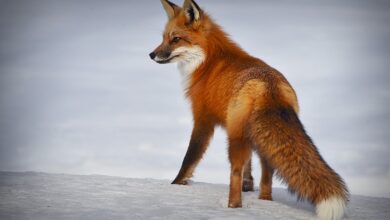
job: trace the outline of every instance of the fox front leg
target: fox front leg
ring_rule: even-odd
[[[174,180],[172,184],[186,185],[189,178],[191,178],[194,170],[201,159],[209,144],[209,142],[214,132],[214,125],[207,123],[203,123],[195,122],[195,125],[193,129],[190,142],[179,172]]]

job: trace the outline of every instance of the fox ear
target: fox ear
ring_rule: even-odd
[[[201,17],[201,12],[202,12],[200,8],[195,1],[191,0],[185,0],[183,7],[183,9],[185,12],[188,22],[191,23],[195,21],[199,21]]]
[[[180,11],[180,7],[171,2],[167,0],[161,0],[161,2],[167,14],[168,18],[168,19],[172,19],[176,14]]]

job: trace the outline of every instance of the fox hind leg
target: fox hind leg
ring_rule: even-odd
[[[262,105],[264,100],[262,99],[263,95],[266,91],[266,86],[264,82],[257,80],[250,80],[241,88],[236,97],[231,100],[228,107],[226,125],[229,141],[229,158],[231,165],[230,187],[229,200],[229,207],[233,208],[242,206],[241,199],[241,191],[253,190],[253,179],[251,175],[251,165],[250,161],[252,152],[252,143],[248,134],[248,120],[253,110],[253,104]]]
[[[229,158],[231,165],[230,186],[228,207],[235,208],[242,207],[241,195],[243,176],[245,166],[248,162],[252,151],[251,146],[248,142],[241,138],[237,139],[233,139],[229,138]]]
[[[242,190],[243,192],[254,191],[254,184],[252,174],[252,168],[251,159],[249,159],[249,160],[245,166],[244,170],[243,179]]]
[[[266,200],[272,200],[272,186],[273,170],[268,163],[265,158],[261,157],[260,156],[261,167],[262,171],[260,183],[260,188],[259,186],[260,191],[259,195],[259,199]]]

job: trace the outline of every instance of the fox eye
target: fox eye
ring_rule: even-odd
[[[172,43],[176,43],[180,41],[182,39],[179,37],[175,37],[172,39]]]

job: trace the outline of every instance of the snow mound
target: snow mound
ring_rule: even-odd
[[[24,173],[0,172],[0,219],[37,219],[41,220],[50,219],[81,219],[85,220],[112,219],[209,219],[217,220],[236,219],[314,219],[315,208],[306,202],[297,202],[295,196],[289,194],[285,189],[275,188],[273,193],[274,201],[265,201],[257,199],[258,191],[243,193],[243,209],[227,209],[228,186],[193,182],[188,186],[171,185],[168,180],[137,179],[92,175],[81,175],[51,174],[31,172]],[[348,214],[347,219],[390,219],[390,199],[352,195],[348,208]]]

